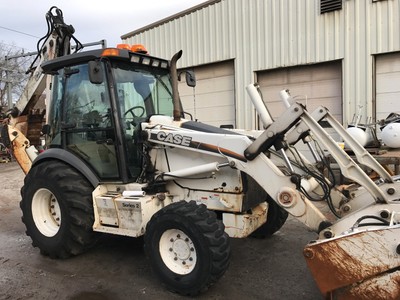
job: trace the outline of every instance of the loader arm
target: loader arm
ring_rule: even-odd
[[[279,119],[267,127],[264,133],[257,138],[245,151],[246,157],[251,160],[258,160],[263,157],[263,152],[268,151],[276,138],[275,132],[287,132],[287,136],[281,139],[287,143],[287,147],[291,147],[301,140],[306,142],[315,138],[330,154],[336,161],[340,168],[342,174],[360,185],[359,190],[367,190],[373,201],[364,192],[356,191],[349,194],[352,199],[345,200],[347,212],[350,212],[319,231],[319,239],[310,243],[304,250],[304,255],[308,265],[322,293],[329,299],[400,299],[400,186],[398,181],[391,177],[388,173],[342,126],[329,112],[326,108],[320,107],[311,114],[295,103],[287,106],[289,111],[293,111],[299,121],[290,128],[281,128],[285,123],[279,124]],[[374,182],[366,174],[329,135],[317,122],[323,119],[327,121],[353,151],[359,163],[375,171],[381,177],[380,181]],[[294,208],[301,202],[307,203],[308,198],[303,195],[299,198],[293,197]],[[282,199],[282,194],[272,195],[275,201],[290,212],[283,204]],[[254,173],[255,179],[262,185],[263,178]],[[303,222],[304,217],[293,215]],[[290,164],[290,160],[286,158],[286,162]]]

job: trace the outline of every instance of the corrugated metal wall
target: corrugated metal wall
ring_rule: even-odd
[[[238,127],[255,128],[256,122],[253,109],[245,91],[244,87],[253,81],[255,71],[342,59],[343,67],[343,122],[349,121],[360,105],[364,107],[363,116],[372,115],[374,99],[373,78],[373,54],[400,51],[400,0],[386,0],[374,2],[370,0],[343,0],[343,10],[321,14],[319,8],[320,0],[222,0],[218,2],[210,1],[211,5],[176,18],[162,24],[143,31],[138,31],[124,41],[131,43],[144,43],[149,49],[151,54],[168,58],[181,48],[185,51],[179,66],[184,67],[200,65],[230,59],[235,59],[235,80]]]

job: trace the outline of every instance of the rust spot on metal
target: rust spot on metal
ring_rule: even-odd
[[[28,156],[26,152],[26,148],[29,147],[29,142],[21,132],[17,129],[10,126],[9,127],[9,138],[11,142],[11,146],[13,155],[16,160],[25,174],[27,174],[29,171],[31,167],[32,163]]]
[[[388,249],[388,244],[384,245],[383,241],[389,242],[382,237],[385,233],[382,231],[375,231],[373,232],[363,232],[319,243],[309,245],[305,248],[304,253],[307,263],[320,289],[324,294],[331,291],[356,284],[364,280],[384,273],[399,266],[400,262],[400,256]],[[381,290],[386,285],[381,285]],[[311,251],[314,255],[310,255]],[[394,235],[396,233],[390,232]]]
[[[336,241],[330,242],[328,247],[327,244],[319,244],[305,249],[305,253],[311,251],[315,253],[315,255],[307,260],[308,265],[312,272],[316,281],[318,283],[320,290],[324,293],[333,289],[332,287],[342,286],[353,278],[351,274],[353,270],[357,272],[358,267],[356,263],[351,262],[352,258],[335,243]]]
[[[334,299],[342,300],[361,300],[359,299],[368,300],[396,300],[400,299],[400,271],[394,271],[396,272],[386,274],[368,279],[360,283],[335,291],[332,295]]]

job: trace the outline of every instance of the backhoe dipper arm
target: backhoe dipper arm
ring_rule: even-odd
[[[48,27],[48,31],[45,36],[40,39],[37,45],[38,50],[37,55],[30,67],[27,73],[32,73],[25,88],[19,100],[17,101],[16,106],[22,116],[27,115],[32,108],[33,108],[44,91],[46,87],[46,75],[42,73],[41,66],[43,62],[50,60],[54,58],[70,54],[70,40],[73,39],[76,44],[75,52],[83,48],[82,44],[73,36],[74,30],[73,26],[65,24],[61,10],[54,6],[46,13],[46,19]],[[43,41],[42,46],[39,45]]]
[[[16,116],[10,115],[9,125],[4,126],[0,137],[0,141],[4,140],[7,147],[10,148],[16,160],[17,160],[25,174],[29,171],[32,162],[37,155],[34,145],[30,147],[30,143],[27,137],[27,118],[30,112],[34,107],[46,88],[50,83],[45,84],[48,76],[42,72],[42,64],[54,58],[70,54],[71,50],[71,39],[76,42],[75,52],[83,48],[82,44],[73,36],[74,30],[73,26],[65,24],[61,10],[54,6],[46,13],[46,18],[48,29],[47,33],[38,41],[37,46],[38,50],[37,55],[30,67],[27,73],[31,73],[26,86],[15,106],[16,110]]]

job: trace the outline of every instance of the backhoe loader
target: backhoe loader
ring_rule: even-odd
[[[392,177],[332,116],[323,106],[310,113],[303,105],[293,102],[286,90],[280,93],[287,110],[277,120],[272,120],[255,84],[249,84],[246,88],[263,124],[264,130],[223,129],[187,119],[179,98],[177,64],[181,51],[168,60],[150,56],[142,46],[120,45],[116,48],[99,49],[70,54],[68,42],[71,30],[60,40],[57,30],[51,30],[49,37],[55,42],[46,44],[47,50],[65,49],[49,60],[43,56],[35,72],[48,79],[46,124],[42,130],[46,137],[46,150],[39,155],[21,132],[12,125],[4,126],[1,133],[2,142],[9,146],[26,174],[20,204],[27,233],[41,253],[52,258],[65,258],[82,253],[94,245],[98,232],[135,237],[144,236],[145,252],[155,273],[166,288],[184,295],[197,295],[216,283],[228,268],[230,257],[230,238],[245,238],[251,235],[268,236],[279,230],[290,214],[316,233],[316,238],[304,248],[304,257],[322,293],[329,299],[400,299],[400,183],[398,177]],[[358,158],[356,164],[318,123],[322,120],[329,123]],[[343,176],[355,183],[339,190],[326,157],[326,151],[334,158]],[[299,143],[306,143],[314,157],[312,162],[296,149]],[[376,172],[380,178],[374,181],[362,170],[361,165]],[[195,85],[194,73],[186,72],[186,81],[191,86]]]

